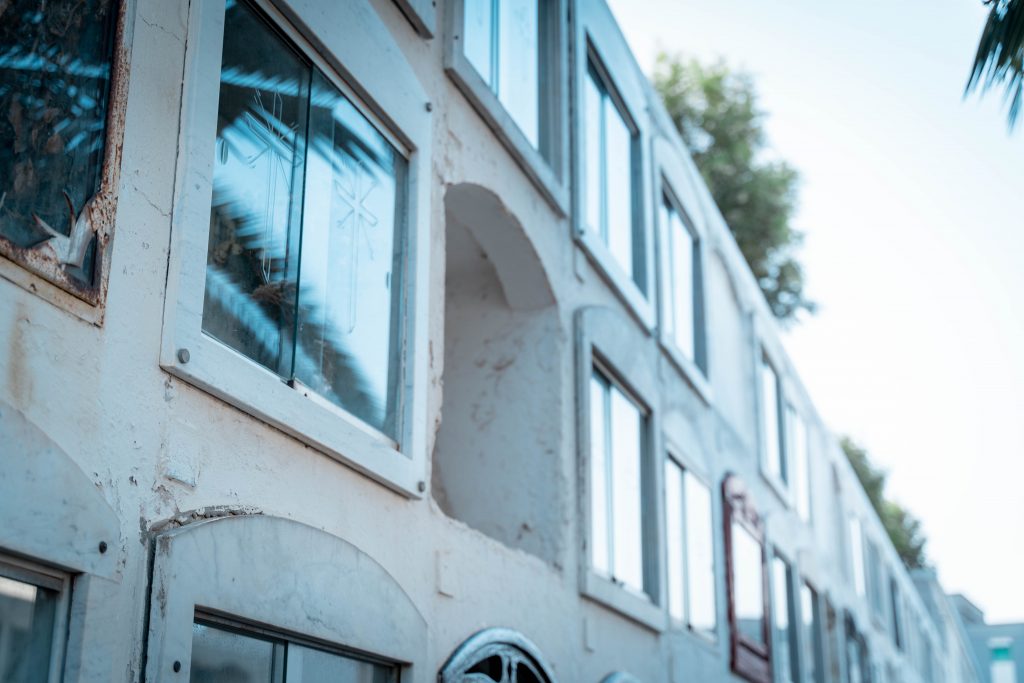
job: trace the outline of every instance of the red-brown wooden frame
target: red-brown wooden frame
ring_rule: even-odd
[[[724,533],[727,573],[728,619],[730,633],[730,660],[732,671],[752,683],[772,683],[772,673],[769,624],[769,592],[767,570],[767,556],[764,544],[764,524],[745,485],[735,474],[729,473],[723,480],[722,489],[724,516]],[[735,606],[735,574],[732,529],[733,522],[738,523],[761,544],[761,570],[763,605],[762,627],[763,643],[759,643],[744,636],[739,627]]]

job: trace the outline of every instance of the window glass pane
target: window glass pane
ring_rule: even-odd
[[[337,683],[391,683],[397,680],[394,667],[389,667],[350,658],[289,643],[288,650],[287,683],[320,683],[324,682]]]
[[[283,661],[282,647],[271,641],[237,633],[204,624],[194,623],[193,628],[192,655],[190,682],[195,683],[277,683],[281,680],[280,672]]]
[[[612,254],[626,273],[635,279],[637,273],[634,267],[633,217],[632,200],[632,135],[620,112],[607,95],[603,101],[605,124],[605,167],[606,179],[605,186],[607,213],[607,243]]]
[[[863,541],[860,520],[856,517],[851,517],[849,521],[849,539],[851,551],[850,558],[852,566],[855,587],[857,593],[860,597],[864,597],[866,593],[866,584]]]
[[[4,9],[0,23],[0,203],[0,235],[22,248],[33,247],[49,239],[51,232],[66,236],[88,200],[99,190],[102,177],[106,115],[116,14],[113,0],[53,0],[42,4],[36,0],[9,0],[0,4]],[[96,245],[91,237],[72,257],[82,261],[67,268],[68,273],[85,284],[92,285]]]
[[[731,529],[733,573],[734,582],[733,591],[734,609],[740,633],[747,639],[765,645],[764,622],[764,604],[762,546],[741,524],[733,521]]]
[[[672,459],[667,459],[665,468],[666,506],[666,516],[668,591],[668,603],[670,616],[675,620],[684,621],[686,617],[685,608],[684,541],[683,470]]]
[[[691,628],[710,636],[714,637],[716,622],[716,611],[711,490],[690,473],[684,473],[685,489],[687,558],[688,562],[687,571],[689,590],[690,612],[689,619]]]
[[[612,514],[614,559],[613,576],[628,586],[638,591],[643,591],[642,527],[641,496],[641,426],[642,418],[638,409],[621,391],[613,388],[611,396],[612,450]]]
[[[674,285],[675,271],[672,258],[672,239],[671,218],[673,211],[666,196],[659,205],[658,225],[661,246],[660,251],[660,266],[662,282],[662,295],[660,300],[661,310],[661,323],[665,336],[670,339],[675,339],[674,312],[674,295],[675,289]]]
[[[464,18],[463,45],[464,53],[469,61],[487,84],[492,87],[492,61],[493,7],[492,0],[464,0]]]
[[[671,250],[672,248],[674,340],[677,347],[688,359],[694,359],[694,276],[693,263],[694,239],[677,212],[672,212],[671,217],[672,233]]]
[[[395,316],[398,306],[397,293],[401,291],[401,247],[396,243],[402,219],[399,187],[403,187],[405,161],[345,96],[316,71],[313,80],[306,195],[303,218],[298,347],[295,360],[295,377],[325,397],[382,431],[395,435],[399,349]]]
[[[0,575],[0,679],[6,683],[34,683],[47,680],[53,645],[54,627],[60,593]]]
[[[804,582],[801,587],[800,598],[800,606],[801,622],[804,635],[804,652],[801,663],[807,674],[807,680],[812,683],[819,683],[822,679],[822,669],[823,659],[821,635],[818,612],[817,596],[813,589]]]
[[[768,472],[783,481],[785,476],[780,445],[778,389],[778,379],[774,369],[766,359],[762,360],[762,420],[766,465]]]
[[[203,325],[204,331],[282,376],[290,376],[297,289],[295,256],[301,194],[303,142],[308,94],[309,68],[245,3],[234,3],[226,11],[211,215]]]
[[[806,424],[800,415],[793,407],[789,405],[788,412],[790,428],[787,434],[791,454],[789,460],[795,468],[795,480],[797,491],[797,504],[798,512],[805,521],[809,521],[811,514],[810,506],[809,455],[809,449]]]
[[[790,574],[788,564],[776,555],[772,561],[773,575],[773,603],[772,608],[774,617],[776,650],[775,655],[778,661],[779,671],[783,681],[794,681],[795,665],[795,658],[790,646],[793,642],[791,631],[793,624],[790,612],[791,607],[789,578]]]
[[[498,98],[522,132],[534,147],[539,146],[539,78],[538,63],[539,21],[537,0],[500,0],[499,5],[499,21]]]
[[[585,175],[586,223],[588,228],[598,234],[604,236],[604,226],[602,220],[603,187],[601,182],[603,161],[601,153],[603,122],[602,94],[596,82],[593,71],[589,71],[584,86],[584,97],[585,117],[584,121],[585,147],[584,171]]]
[[[608,508],[609,502],[607,473],[607,431],[606,411],[608,407],[608,386],[606,381],[596,373],[591,377],[590,390],[591,467],[591,559],[593,570],[610,576]]]

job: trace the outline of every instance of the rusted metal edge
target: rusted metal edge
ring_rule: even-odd
[[[110,266],[109,252],[115,225],[130,63],[131,47],[126,35],[126,23],[128,0],[118,0],[104,145],[104,156],[100,188],[81,210],[75,221],[72,232],[81,231],[95,235],[96,246],[92,285],[87,285],[66,273],[65,263],[76,261],[71,238],[60,240],[56,237],[31,247],[21,247],[0,235],[0,255],[92,306],[101,309],[106,298]]]

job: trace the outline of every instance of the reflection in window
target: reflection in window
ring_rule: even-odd
[[[641,463],[643,448],[644,416],[637,404],[599,371],[595,370],[590,382],[591,444],[591,563],[594,570],[638,592],[644,592]]]
[[[534,148],[541,148],[544,122],[541,114],[545,94],[542,87],[540,51],[546,0],[464,0],[464,54]]]
[[[733,602],[738,628],[744,638],[759,644],[766,644],[763,581],[762,547],[760,543],[745,526],[737,522],[733,522],[732,530],[733,594]]]
[[[268,635],[250,633],[234,627],[197,620],[193,627],[192,655],[190,681],[194,683],[318,683],[325,680],[334,683],[396,683],[398,679],[395,667],[362,660],[323,650],[311,648]]]
[[[801,585],[800,594],[800,609],[804,648],[801,660],[801,665],[807,672],[806,680],[810,683],[824,683],[824,658],[820,611],[820,607],[817,594],[811,586],[805,582]]]
[[[250,6],[240,1],[227,8],[220,92],[203,326],[204,331],[286,379],[301,383],[391,437],[396,434],[399,351],[399,311],[405,160],[340,90],[281,38]]]
[[[765,466],[769,474],[780,482],[788,483],[789,475],[783,447],[782,420],[782,403],[778,375],[766,354],[762,354],[761,379],[762,398],[761,402],[762,424],[762,432],[764,443]]]
[[[116,4],[113,0],[53,0],[42,4],[37,0],[9,0],[0,4],[4,9],[0,23],[0,236],[25,249],[45,242],[54,234],[71,237],[73,224],[101,185]],[[68,253],[67,273],[87,286],[92,285],[95,262],[95,239],[91,235],[77,242],[80,248]]]
[[[590,62],[584,86],[585,217],[587,229],[600,236],[619,265],[643,291],[645,289],[641,243],[635,236],[633,201],[633,158],[634,134],[623,113],[594,63]]]
[[[7,683],[32,683],[49,680],[51,661],[56,638],[55,627],[60,599],[60,581],[0,563],[0,681]]]
[[[800,414],[792,405],[787,405],[787,421],[786,440],[789,452],[787,459],[793,465],[796,493],[796,499],[797,509],[802,519],[809,522],[811,517],[810,457],[806,423]]]
[[[663,199],[660,217],[662,273],[662,320],[666,334],[683,356],[701,365],[702,361],[698,357],[698,333],[697,316],[699,312],[699,273],[697,243],[695,236],[670,198],[666,195]]]
[[[668,601],[670,614],[674,620],[684,624],[697,633],[713,638],[716,626],[713,546],[710,490],[691,473],[669,458],[666,462],[666,523],[668,563]]]
[[[867,548],[867,580],[869,600],[873,613],[881,619],[883,615],[883,609],[884,595],[882,587],[882,570],[880,553],[877,545],[873,540],[868,540],[866,544]]]
[[[894,576],[890,575],[889,579],[890,593],[890,626],[894,642],[897,648],[902,650],[904,647],[904,640],[902,622],[902,613],[901,596],[899,586]]]
[[[777,555],[772,558],[773,584],[773,610],[775,631],[775,642],[778,646],[775,652],[778,662],[778,670],[783,682],[799,681],[799,666],[796,607],[792,591],[792,571],[787,562]]]

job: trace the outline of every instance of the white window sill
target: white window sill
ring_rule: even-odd
[[[624,270],[597,234],[590,230],[576,231],[576,240],[581,249],[613,291],[624,304],[631,315],[639,322],[646,332],[650,332],[655,326],[655,314],[653,304]]]
[[[694,390],[701,400],[708,406],[712,405],[713,397],[711,385],[705,374],[695,362],[680,351],[676,345],[663,333],[660,342],[662,350],[685,380]]]
[[[656,632],[665,631],[667,624],[667,616],[663,608],[653,603],[648,596],[639,594],[626,587],[590,570],[586,570],[581,592],[585,597],[630,619]]]

